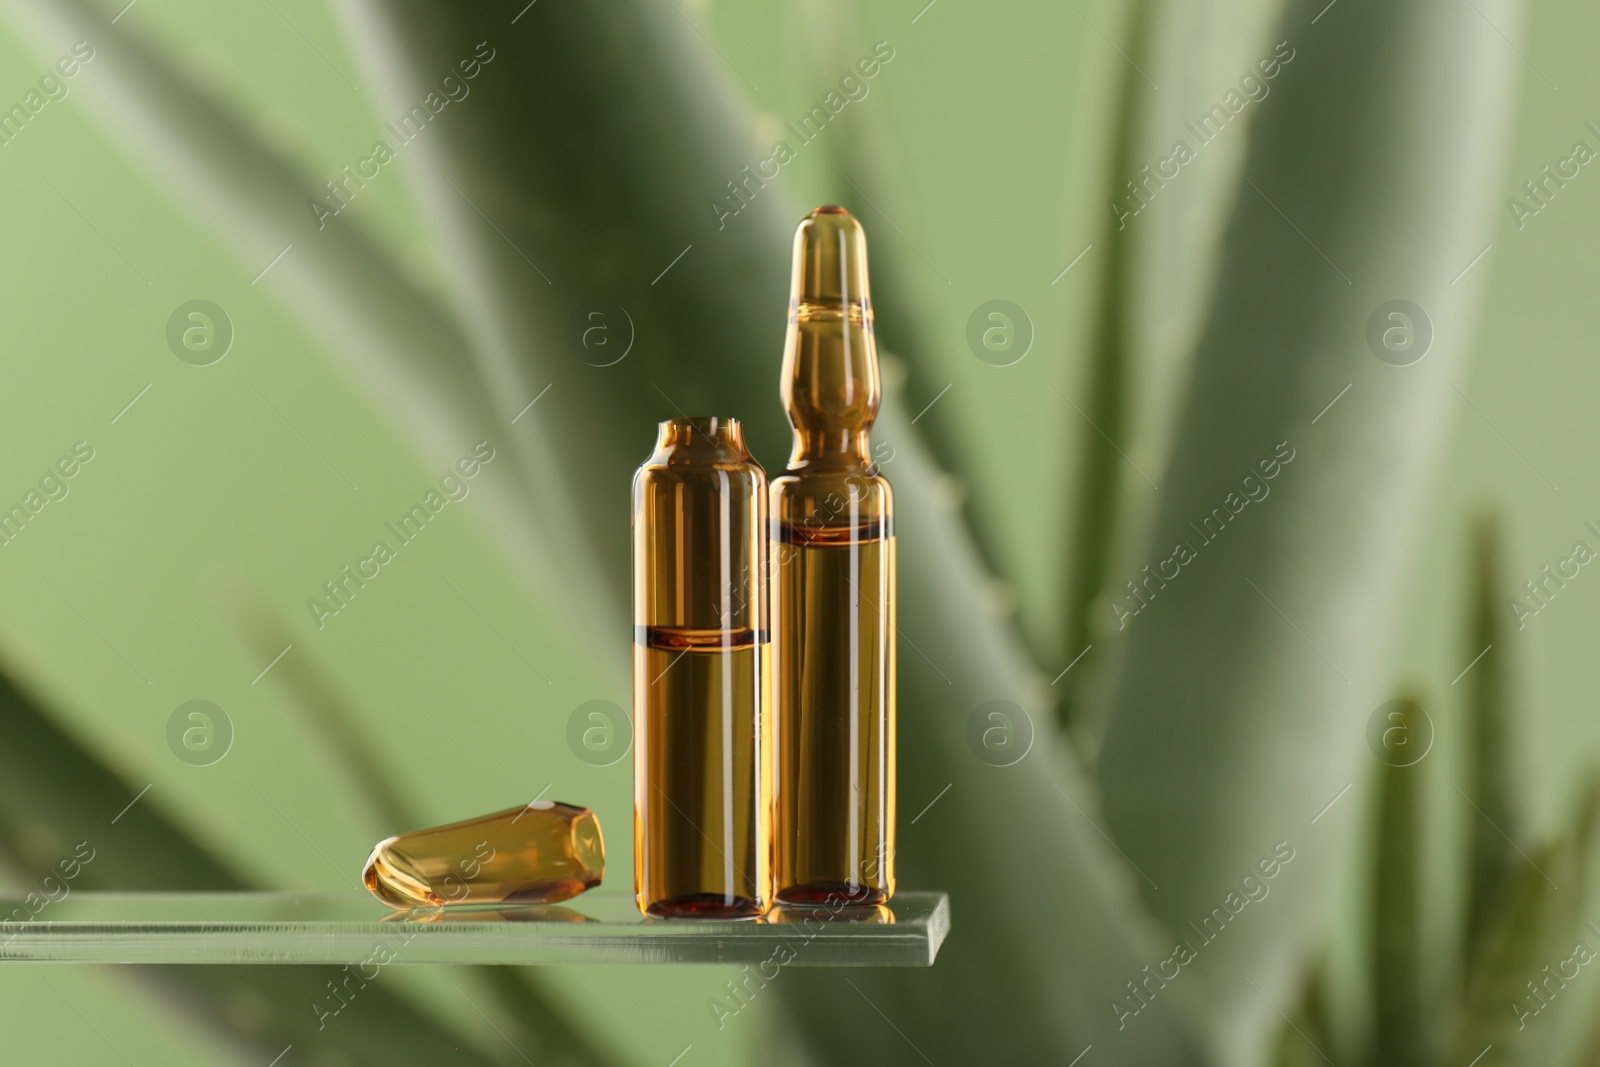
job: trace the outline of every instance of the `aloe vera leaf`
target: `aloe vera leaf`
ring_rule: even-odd
[[[1529,1043],[1531,1062],[1546,1063],[1586,1064],[1600,1028],[1594,1023],[1596,997],[1600,990],[1589,973],[1600,956],[1600,926],[1591,921],[1593,866],[1597,832],[1600,828],[1600,777],[1592,767],[1584,775],[1572,816],[1573,860],[1565,873],[1555,877],[1567,879],[1561,892],[1552,895],[1555,902],[1552,908],[1544,963],[1549,963],[1558,973],[1570,975],[1575,965],[1579,973],[1554,1006],[1554,1018],[1546,1025],[1541,1011],[1539,1027]],[[1542,970],[1536,977],[1541,981],[1547,976]]]
[[[1117,521],[1123,505],[1122,488],[1131,463],[1119,445],[1128,441],[1132,361],[1129,342],[1132,243],[1123,223],[1108,216],[1101,239],[1105,257],[1095,280],[1094,323],[1083,412],[1066,402],[1077,429],[1081,459],[1072,517],[1073,530],[1065,594],[1065,656],[1088,652],[1106,628],[1095,626],[1090,610],[1106,590]],[[1120,117],[1109,156],[1106,185],[1113,190],[1135,170],[1139,124],[1149,82],[1139,67],[1140,60],[1148,64],[1155,5],[1149,0],[1138,0],[1133,5],[1126,45],[1132,54],[1123,73],[1119,94]],[[1061,678],[1058,712],[1063,724],[1075,728],[1080,737],[1093,737],[1093,728],[1085,730],[1078,704],[1102,653]]]
[[[1191,369],[1190,361],[1211,300],[1219,266],[1217,239],[1233,206],[1252,126],[1270,95],[1271,82],[1260,79],[1260,63],[1284,14],[1284,0],[1164,4],[1149,1],[1133,5],[1116,138],[1097,209],[1106,226],[1095,247],[1105,249],[1094,310],[1095,340],[1083,414],[1068,408],[1063,415],[1078,425],[1086,460],[1072,517],[1074,525],[1064,663],[1086,648],[1090,654],[1063,680],[1062,713],[1085,752],[1097,752],[1105,726],[1107,670],[1113,670],[1123,632],[1102,598],[1123,597],[1149,558],[1152,523]],[[1244,107],[1214,134],[1195,125],[1249,73],[1269,95]]]
[[[356,717],[312,652],[303,649],[301,653],[283,662],[273,677],[274,683],[283,686],[311,729],[320,736],[341,764],[345,781],[354,787],[388,833],[398,833],[422,826],[400,786],[384,768],[381,759],[362,734]],[[235,604],[232,614],[240,631],[262,662],[268,662],[293,642],[282,620],[264,600],[252,599]]]
[[[1370,940],[1374,1067],[1426,1067],[1429,1058],[1422,950],[1422,905],[1420,876],[1423,817],[1420,807],[1421,765],[1403,766],[1384,764],[1378,772],[1379,793],[1375,825]]]
[[[492,54],[461,103],[444,112],[404,149],[421,212],[457,282],[451,292],[489,390],[506,420],[548,384],[550,395],[530,417],[528,431],[562,487],[582,542],[602,560],[605,576],[584,593],[622,604],[629,576],[628,525],[622,521],[631,473],[651,448],[658,420],[707,413],[741,418],[752,453],[769,466],[787,452],[787,427],[775,390],[788,286],[787,236],[776,248],[765,241],[788,228],[776,191],[750,186],[752,201],[721,224],[709,205],[755,156],[730,94],[699,65],[700,39],[670,5],[552,5],[533,7],[513,26],[520,5],[491,5],[467,12],[427,2],[386,5],[339,4],[353,47],[378,89],[381,111],[400,114],[464,59]],[[589,308],[618,307],[600,323],[610,344],[633,338],[626,356],[608,366],[590,365],[580,344]]]
[[[309,205],[319,183],[276,149],[154,41],[131,29],[132,19],[113,26],[105,9],[91,0],[24,0],[3,10],[43,50],[54,49],[61,38],[93,41],[97,83],[79,90],[108,136],[149,172],[158,189],[207,220],[251,275],[293,245],[263,281],[326,345],[381,408],[393,413],[429,466],[450,466],[474,443],[487,438],[511,456],[516,477],[481,480],[475,487],[492,519],[487,528],[522,575],[544,588],[592,589],[598,580],[586,543],[562,528],[570,509],[549,506],[550,483],[537,481],[542,459],[529,437],[509,425],[470,366],[469,341],[448,311],[430,294],[412,283],[387,250],[353,217],[346,215],[321,228]],[[567,598],[571,611],[582,617],[611,608],[611,600],[574,593]],[[568,546],[558,563],[546,550],[552,536]]]
[[[1575,890],[1575,845],[1569,836],[1532,851],[1513,874],[1511,886],[1500,899],[1485,934],[1480,958],[1469,973],[1460,1024],[1451,1052],[1452,1061],[1468,1062],[1492,1044],[1502,1062],[1533,1065],[1545,1061],[1536,1052],[1551,1033],[1553,1022],[1543,1017],[1561,998],[1567,981],[1551,969],[1558,963],[1551,950],[1568,927],[1559,921],[1562,894]]]
[[[1314,827],[1310,820],[1360,773],[1364,721],[1382,699],[1383,673],[1454,394],[1447,381],[1465,357],[1474,297],[1450,283],[1482,249],[1491,217],[1517,57],[1482,29],[1480,13],[1439,0],[1403,0],[1397,3],[1337,5],[1311,29],[1312,4],[1290,6],[1285,26],[1303,44],[1274,87],[1274,107],[1257,114],[1209,315],[1193,358],[1191,380],[1150,543],[1160,547],[1189,543],[1194,558],[1150,583],[1147,601],[1124,600],[1130,630],[1112,688],[1109,723],[1099,766],[1108,821],[1119,844],[1168,891],[1143,895],[1170,929],[1180,929],[1279,839],[1302,843],[1301,858],[1273,892],[1285,894],[1201,962],[1230,1059],[1251,1059],[1274,1015],[1241,980],[1247,973],[1283,973],[1302,951],[1348,831],[1339,814]],[[1424,361],[1402,368],[1376,358],[1364,341],[1368,322],[1386,302],[1403,297],[1426,307],[1435,335]],[[1502,26],[1516,26],[1516,4],[1483,9]],[[1443,154],[1457,162],[1443,186],[1432,163]],[[1197,525],[1224,508],[1209,538]]]
[[[1482,816],[1472,820],[1464,957],[1469,968],[1482,950],[1493,918],[1522,863],[1515,844],[1523,839],[1525,818],[1515,756],[1519,734],[1515,725],[1518,712],[1510,670],[1514,639],[1507,623],[1503,583],[1500,574],[1501,547],[1497,521],[1488,515],[1477,517],[1472,530],[1470,630],[1463,651],[1467,660],[1476,660],[1465,676],[1470,759],[1465,790]]]
[[[1276,1067],[1313,1067],[1331,1062],[1337,1063],[1352,1062],[1347,1046],[1351,1043],[1340,1039],[1332,1022],[1326,1000],[1327,973],[1323,962],[1319,960],[1307,968],[1302,995],[1283,1020],[1270,1061]]]
[[[1149,473],[1160,483],[1176,426],[1177,407],[1186,395],[1194,350],[1213,303],[1221,262],[1216,252],[1240,188],[1240,175],[1255,124],[1274,106],[1277,79],[1293,66],[1279,61],[1275,42],[1282,40],[1291,48],[1313,30],[1288,17],[1286,0],[1210,0],[1198,3],[1153,4],[1140,65],[1160,90],[1141,79],[1133,89],[1142,91],[1138,108],[1127,121],[1135,130],[1125,161],[1109,178],[1107,214],[1138,208],[1119,233],[1132,248],[1122,312],[1127,321],[1125,347],[1138,376],[1138,388],[1130,393],[1129,436],[1123,447],[1152,458]],[[1175,151],[1180,142],[1194,154],[1187,162]],[[1129,487],[1144,487],[1143,481],[1124,472]],[[1213,109],[1220,106],[1227,117],[1223,124]],[[1129,182],[1137,187],[1139,196],[1130,195]]]

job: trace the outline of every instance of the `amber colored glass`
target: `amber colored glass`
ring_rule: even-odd
[[[604,870],[604,847],[598,820],[587,808],[543,800],[486,816],[388,838],[374,847],[363,872],[363,883],[379,899],[393,908],[435,907],[456,904],[548,903],[567,900],[601,883]]]
[[[635,625],[634,646],[635,758],[635,873],[637,904],[645,914],[660,917],[745,917],[763,914],[771,902],[768,654],[765,590],[767,484],[765,474],[747,450],[736,419],[688,418],[662,422],[655,451],[636,474],[633,486]]]
[[[795,237],[791,295],[781,391],[795,437],[786,471],[772,480],[770,551],[773,644],[775,881],[779,901],[798,904],[839,901],[879,905],[894,892],[895,778],[895,548],[891,489],[872,461],[869,434],[882,396],[868,283],[865,234],[856,219],[840,207],[821,207],[801,222]]]

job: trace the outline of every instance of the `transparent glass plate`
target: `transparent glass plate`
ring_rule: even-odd
[[[356,964],[386,954],[393,962],[422,964],[753,963],[768,960],[798,966],[931,966],[950,927],[949,897],[938,892],[903,892],[879,908],[798,907],[777,909],[758,921],[652,920],[639,915],[631,894],[598,890],[559,905],[467,907],[392,912],[366,894],[222,893],[75,893],[55,902],[31,901],[36,911],[28,921],[29,903],[0,898],[0,962],[38,962],[172,964]]]

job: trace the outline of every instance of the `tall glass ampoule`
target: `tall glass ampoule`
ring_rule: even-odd
[[[792,284],[781,391],[795,436],[788,467],[772,481],[770,558],[774,663],[774,869],[778,900],[795,904],[840,900],[879,904],[893,895],[895,818],[895,548],[891,489],[872,461],[869,436],[881,396],[863,227],[841,207],[821,207],[801,222],[794,239]]]

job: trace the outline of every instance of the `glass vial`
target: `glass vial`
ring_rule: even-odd
[[[746,447],[736,419],[682,418],[661,423],[656,448],[633,482],[635,777],[635,871],[637,904],[645,914],[661,917],[748,917],[762,914],[771,904],[770,765],[766,567],[767,481]]]
[[[795,436],[788,468],[772,481],[770,562],[774,653],[775,880],[779,901],[797,904],[837,901],[878,905],[894,892],[895,778],[895,548],[891,489],[871,459],[869,435],[881,395],[863,229],[844,208],[820,207],[800,223],[795,237],[791,294],[781,390]]]

